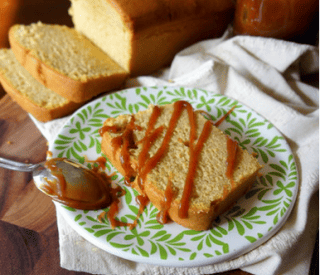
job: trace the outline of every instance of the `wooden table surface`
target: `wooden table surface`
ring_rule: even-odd
[[[36,275],[40,274],[79,275],[88,273],[69,271],[60,267],[58,235],[55,208],[50,198],[38,191],[32,180],[31,173],[13,171],[0,168],[0,275],[32,274]],[[0,84],[0,156],[23,162],[37,163],[46,159],[47,142],[31,120],[26,112],[21,109],[9,96],[5,94]],[[58,23],[68,25],[73,25],[67,13],[69,3],[65,0],[35,0],[31,1],[11,0],[0,2],[0,19],[1,23],[0,34],[0,48],[9,46],[6,37],[6,28],[15,23],[23,23],[28,24],[40,20],[46,23]],[[318,242],[316,242],[313,265],[309,274],[318,274]],[[238,270],[221,274],[243,275],[248,273]],[[9,17],[7,22],[2,21],[4,16]]]

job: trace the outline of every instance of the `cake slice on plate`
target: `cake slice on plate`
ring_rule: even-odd
[[[262,167],[255,158],[214,125],[212,121],[206,119],[200,112],[196,112],[188,102],[178,101],[173,104],[161,106],[151,105],[147,110],[139,112],[133,115],[121,115],[115,118],[108,118],[100,131],[102,138],[102,151],[116,168],[125,178],[125,182],[137,190],[142,195],[148,198],[159,210],[158,221],[164,223],[167,217],[181,225],[194,230],[205,230],[210,228],[214,219],[229,208],[250,189]]]

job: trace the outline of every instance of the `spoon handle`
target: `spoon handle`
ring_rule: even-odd
[[[12,170],[20,171],[25,172],[32,172],[35,168],[39,166],[38,164],[28,164],[15,161],[3,158],[0,157],[0,167]]]

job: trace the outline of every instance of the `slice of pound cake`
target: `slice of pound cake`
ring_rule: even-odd
[[[0,82],[5,90],[13,100],[17,102],[24,110],[32,114],[39,121],[45,122],[71,114],[74,111],[81,106],[81,104],[70,101],[42,85],[34,78],[30,74],[16,59],[13,53],[10,49],[0,49]]]
[[[210,228],[214,219],[229,208],[250,189],[262,167],[255,158],[215,126],[213,122],[205,118],[200,112],[194,111],[191,105],[184,101],[178,101],[173,104],[161,106],[151,106],[146,110],[133,115],[121,115],[115,118],[108,118],[100,131],[102,138],[102,151],[116,168],[125,178],[125,183],[130,185],[151,201],[159,210],[158,221],[162,223],[166,222],[167,217],[181,225],[194,230],[205,230]]]
[[[27,26],[23,25],[15,25],[9,29],[9,39],[11,48],[17,59],[30,73],[35,78],[45,86],[64,97],[74,102],[84,102],[101,93],[120,87],[127,77],[128,73],[83,35],[77,32],[75,29],[65,26],[45,24],[38,22]]]

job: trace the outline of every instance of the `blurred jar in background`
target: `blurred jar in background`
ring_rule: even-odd
[[[71,18],[68,13],[68,10],[70,6],[70,1],[66,0],[0,0],[0,48],[5,48],[9,47],[8,36],[8,32],[10,27],[15,24],[27,24],[35,23],[39,21],[50,24],[59,24],[63,25],[72,26]]]
[[[319,0],[237,0],[236,5],[234,23],[234,34],[236,35],[240,34],[271,37],[290,40],[295,37],[301,36],[308,31],[311,23],[314,22],[319,13]],[[316,22],[318,32],[318,22]]]
[[[0,48],[4,48],[9,47],[9,43],[7,37],[9,28],[12,26],[17,19],[17,15],[20,3],[20,1],[18,0],[0,0]]]

